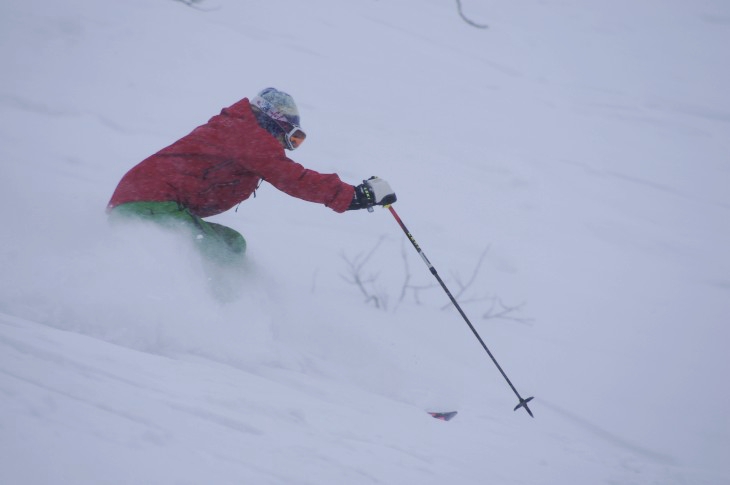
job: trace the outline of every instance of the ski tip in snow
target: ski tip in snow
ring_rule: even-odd
[[[430,415],[435,418],[444,421],[448,421],[450,420],[457,415],[457,411],[451,411],[449,412],[429,412]]]

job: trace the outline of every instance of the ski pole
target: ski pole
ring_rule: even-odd
[[[520,408],[524,408],[529,415],[534,418],[533,414],[527,405],[534,397],[530,397],[523,399],[482,339],[473,325],[443,281],[414,238],[391,205],[387,205],[387,207],[416,250],[447,295],[457,310],[469,327],[481,345],[493,362],[519,400],[519,404],[513,409],[515,411]]]

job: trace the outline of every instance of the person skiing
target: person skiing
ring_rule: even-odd
[[[246,250],[246,239],[234,229],[203,219],[226,211],[250,197],[263,181],[294,197],[326,206],[338,213],[394,203],[397,197],[385,180],[373,177],[355,186],[342,181],[337,174],[323,174],[307,169],[287,157],[284,151],[297,149],[307,137],[301,128],[298,109],[291,95],[274,88],[266,88],[250,100],[245,98],[224,109],[205,124],[136,165],[122,177],[108,204],[107,213],[117,218],[135,218],[154,221],[169,227],[183,227],[188,231],[205,254],[219,260],[231,261],[243,256]]]

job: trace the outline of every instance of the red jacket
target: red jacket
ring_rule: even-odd
[[[305,168],[286,157],[283,147],[272,135],[258,125],[248,100],[244,98],[179,140],[139,163],[123,176],[111,198],[109,209],[127,202],[144,201],[174,201],[189,209],[196,216],[205,217],[224,212],[250,197],[262,179],[289,195],[305,200],[323,204],[338,212],[346,211],[354,196],[354,187],[343,182],[336,174],[321,174]]]

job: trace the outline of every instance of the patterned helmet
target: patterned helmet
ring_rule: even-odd
[[[251,100],[251,104],[256,107],[266,118],[258,117],[261,126],[278,138],[282,137],[286,147],[291,150],[295,149],[302,143],[306,136],[300,127],[300,119],[297,107],[292,97],[286,93],[270,87],[263,90]]]

